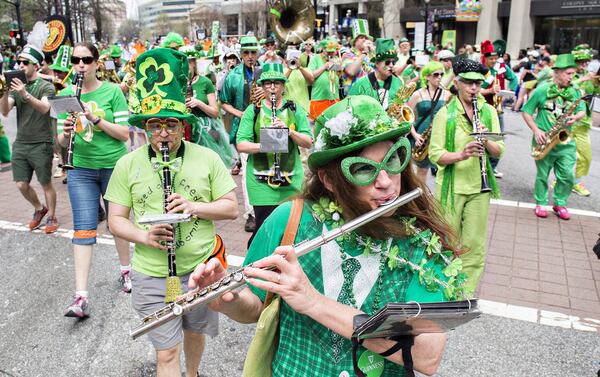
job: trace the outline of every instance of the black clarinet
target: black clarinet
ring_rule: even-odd
[[[486,157],[486,153],[484,149],[484,152],[479,155],[480,168],[481,174],[481,193],[491,192],[492,191],[489,185],[488,176],[488,171]],[[480,119],[478,114],[477,101],[477,96],[475,95],[471,98],[473,110],[473,133],[481,135],[475,137],[478,142],[482,144],[485,149],[485,139],[481,133],[480,128]]]
[[[61,165],[62,169],[69,170],[74,169],[73,160],[74,146],[75,134],[76,130],[77,118],[78,114],[70,114],[73,118],[74,123],[74,127],[70,134],[69,139],[67,150],[67,158],[66,162]],[[82,87],[84,76],[82,73],[76,72],[75,73],[72,80],[72,84],[76,84],[76,91],[75,95],[78,100],[80,99]]]
[[[168,264],[168,276],[166,280],[166,286],[165,303],[170,303],[175,301],[178,296],[182,294],[180,282],[177,276],[176,265],[176,246],[174,241],[166,241]],[[171,173],[167,165],[162,168],[163,183],[163,200],[165,213],[167,213],[168,199],[173,192],[172,188]],[[163,162],[168,163],[169,161],[169,149],[168,142],[162,142],[160,148]],[[171,224],[173,231],[173,240],[176,240],[176,224]]]
[[[274,153],[274,174],[270,180],[272,184],[278,186],[286,182],[286,180],[282,177],[281,173],[280,162],[280,157],[279,153]],[[273,92],[271,95],[272,115],[272,125],[276,122],[276,96]]]

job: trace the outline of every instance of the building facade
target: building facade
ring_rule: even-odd
[[[151,0],[138,4],[138,15],[140,23],[146,28],[153,30],[155,29],[161,15],[165,15],[169,22],[179,22],[189,20],[189,14],[191,10],[195,8],[200,1],[198,0]]]

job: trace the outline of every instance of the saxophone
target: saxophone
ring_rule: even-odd
[[[389,105],[387,111],[388,115],[396,119],[401,123],[406,122],[413,123],[415,119],[414,113],[410,107],[405,104],[412,95],[416,88],[416,82],[411,82],[411,83],[401,86],[396,95],[394,99]]]
[[[572,104],[568,107],[566,112],[562,113],[556,120],[555,124],[545,134],[546,138],[544,144],[540,145],[535,145],[532,149],[531,156],[536,160],[540,160],[546,157],[549,152],[558,144],[567,144],[570,140],[570,131],[567,127],[567,118],[571,116],[578,106],[581,100],[587,98],[587,96],[579,98]]]
[[[423,139],[423,143],[419,146],[415,145],[412,151],[412,158],[416,161],[424,161],[428,154],[428,148],[430,143],[431,137],[434,114],[432,112],[431,116],[431,120],[428,126],[422,135]],[[444,90],[444,87],[440,85],[439,90]],[[434,96],[435,98],[435,93]],[[434,108],[432,111],[433,112]]]

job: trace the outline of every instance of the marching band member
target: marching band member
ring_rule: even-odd
[[[374,47],[372,41],[373,38],[369,35],[368,21],[365,19],[354,19],[352,25],[352,39],[353,47],[342,55],[342,65],[343,73],[342,75],[344,96],[348,95],[353,85],[361,78],[374,70],[371,64]]]
[[[487,69],[480,63],[463,58],[454,60],[455,85],[458,94],[439,110],[433,121],[432,135],[429,150],[429,159],[439,167],[436,177],[436,196],[445,212],[445,217],[460,238],[460,242],[467,251],[461,256],[463,271],[468,275],[465,287],[466,297],[472,297],[478,284],[484,268],[486,253],[488,214],[491,197],[499,197],[499,192],[492,171],[489,167],[489,157],[500,157],[505,149],[503,141],[494,142],[490,140],[479,142],[469,135],[474,132],[475,115],[481,120],[478,132],[489,131],[496,133],[500,131],[497,113],[491,105],[487,104],[480,94],[480,89]],[[482,192],[484,188],[484,176],[489,182],[491,192]],[[473,109],[472,100],[476,97],[477,109]],[[482,165],[487,167],[483,172]]]
[[[320,53],[313,56],[310,61],[308,68],[312,73],[314,80],[312,85],[310,107],[310,116],[313,121],[326,109],[330,106],[339,101],[340,97],[339,88],[340,84],[339,76],[341,72],[340,62],[338,58],[339,52],[339,45],[333,38],[328,38],[320,42],[320,46],[322,49]]]
[[[579,92],[572,84],[573,77],[578,67],[572,54],[562,54],[557,57],[554,67],[554,77],[552,82],[543,84],[536,88],[523,107],[523,118],[533,133],[532,146],[544,145],[547,141],[546,132],[550,130],[559,117],[565,117],[565,125],[569,130],[572,125],[584,118],[586,114],[584,103],[580,103],[570,114],[565,114],[580,96]],[[534,198],[536,202],[535,213],[537,217],[545,218],[548,214],[544,206],[548,205],[548,177],[552,168],[556,177],[556,184],[553,191],[553,210],[561,219],[566,220],[570,219],[570,215],[566,207],[567,201],[574,184],[574,170],[576,162],[576,147],[574,139],[565,144],[559,143],[543,158],[535,161],[537,170],[534,188]],[[535,121],[533,117],[537,110]]]
[[[349,95],[367,95],[379,101],[383,108],[387,111],[389,105],[393,102],[397,95],[399,90],[403,85],[403,81],[393,74],[393,67],[398,58],[393,39],[388,39],[378,38],[376,42],[375,54],[372,60],[375,65],[375,69],[355,82],[350,90]]]
[[[88,42],[84,42],[75,46],[71,59],[77,73],[83,76],[80,101],[85,105],[85,112],[74,117],[66,113],[58,115],[58,124],[62,126],[63,131],[58,137],[59,144],[64,147],[68,147],[70,138],[74,137],[73,158],[73,169],[68,171],[68,189],[73,217],[74,233],[72,241],[74,249],[75,287],[75,294],[72,302],[64,312],[65,317],[87,317],[90,311],[88,295],[88,278],[92,260],[93,246],[96,242],[98,221],[99,201],[104,195],[114,167],[118,159],[127,153],[125,142],[129,138],[127,104],[124,96],[118,85],[98,80],[96,76],[99,54],[95,46]],[[115,241],[121,267],[120,288],[125,292],[131,292],[129,245],[127,241],[115,236]],[[61,91],[60,95],[72,95],[78,92],[74,86]],[[108,203],[105,198],[104,203],[108,209]]]
[[[106,199],[110,201],[109,223],[115,234],[135,243],[131,276],[133,285],[132,305],[142,318],[165,305],[165,278],[169,275],[165,241],[175,243],[176,271],[181,285],[186,288],[189,275],[199,261],[205,261],[217,250],[219,260],[225,260],[221,241],[215,233],[214,220],[235,219],[238,213],[235,184],[228,171],[217,154],[206,148],[182,140],[184,122],[192,122],[194,116],[186,111],[184,92],[187,85],[188,62],[184,54],[170,49],[156,48],[144,53],[138,57],[137,85],[140,90],[141,112],[130,117],[131,125],[144,128],[150,135],[150,143],[121,158],[116,165],[106,193]],[[218,332],[218,314],[205,308],[187,314],[148,334],[156,352],[158,377],[173,376],[180,377],[180,354],[183,342],[186,364],[186,376],[196,376],[205,343],[205,334],[216,336]],[[177,224],[175,229],[170,224],[141,225],[137,223],[142,215],[163,213],[166,205],[169,213],[187,213],[195,215],[190,222]],[[160,158],[163,142],[168,145],[169,162]],[[162,172],[165,167],[170,170],[171,182],[165,182]],[[165,199],[162,187],[170,185],[172,193]],[[134,221],[129,221],[132,208]]]
[[[450,270],[459,264],[451,258],[455,251],[452,232],[435,209],[434,199],[409,166],[410,145],[402,135],[408,132],[408,122],[401,125],[387,115],[377,100],[367,96],[351,96],[327,109],[316,121],[317,145],[308,160],[312,173],[302,196],[304,200],[299,212],[294,211],[290,202],[280,205],[260,228],[248,252],[244,264],[255,263],[245,270],[250,285],[239,292],[228,292],[208,305],[241,323],[257,322],[268,291],[280,296],[278,345],[271,365],[273,376],[345,376],[354,375],[351,338],[353,331],[353,317],[361,313],[372,314],[389,302],[425,302],[454,300],[462,294],[462,274]],[[385,215],[299,258],[295,256],[293,246],[280,246],[284,233],[284,224],[295,219],[299,222],[294,240],[310,240],[417,187],[423,188],[426,193],[409,204]],[[389,340],[371,339],[358,346],[358,364],[363,374],[375,370],[377,376],[404,376],[402,365],[411,365],[399,352],[381,355],[397,343]],[[422,334],[410,339],[413,343],[411,350],[414,369],[429,375],[435,373],[440,362],[446,340],[446,334]],[[198,266],[191,277],[192,286],[205,286],[225,275],[226,271],[215,260]],[[276,272],[260,268],[275,265]],[[426,288],[420,275],[431,281]],[[447,283],[450,289],[444,291],[441,285]]]
[[[291,100],[283,101],[283,93],[287,79],[284,74],[282,64],[276,63],[268,63],[263,66],[263,70],[257,84],[261,85],[266,95],[260,106],[248,106],[242,117],[236,139],[236,147],[238,151],[249,155],[245,173],[248,195],[256,217],[256,223],[255,230],[247,243],[250,245],[257,231],[267,217],[271,214],[278,204],[300,192],[304,177],[304,171],[301,161],[298,147],[312,148],[312,133],[305,111]],[[279,153],[277,157],[272,153],[261,152],[260,129],[264,127],[289,128],[288,153]]]

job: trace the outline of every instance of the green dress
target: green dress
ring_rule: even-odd
[[[393,264],[399,257],[430,269],[440,281],[447,282],[445,263],[436,258],[426,259],[425,250],[439,240],[428,230],[420,231],[413,236],[399,239],[390,239],[374,245],[365,254],[365,247],[357,245],[343,238],[333,241],[301,257],[299,262],[314,287],[322,294],[339,302],[356,307],[368,314],[372,314],[389,302],[431,302],[448,301],[441,289],[429,290],[421,284],[419,276],[402,263]],[[328,376],[339,376],[346,372],[353,376],[351,342],[304,315],[298,313],[281,300],[279,345],[273,361],[273,376]],[[269,216],[258,231],[249,249],[244,264],[248,264],[267,256],[280,244],[291,209],[291,202],[281,205]],[[337,225],[328,220],[321,222],[312,203],[305,202],[295,242],[312,239],[331,229]],[[404,367],[388,361],[360,346],[358,353],[359,360],[364,353],[375,362],[384,362],[381,372],[370,376],[404,376]],[[266,292],[249,285],[253,293],[264,301]],[[349,300],[348,290],[352,291],[353,300]]]

